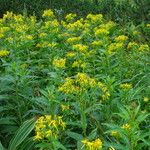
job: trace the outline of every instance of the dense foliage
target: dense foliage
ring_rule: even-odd
[[[36,149],[45,150],[56,150],[60,149],[65,150],[102,150],[115,150],[146,150],[150,146],[149,113],[150,81],[149,77],[150,71],[149,63],[150,49],[148,43],[148,38],[144,38],[140,30],[146,33],[149,38],[150,30],[150,24],[143,24],[138,27],[132,25],[121,28],[117,23],[105,20],[102,14],[89,14],[84,18],[77,19],[76,14],[68,14],[63,21],[58,19],[52,10],[45,10],[40,20],[37,20],[35,16],[17,15],[11,12],[7,12],[0,21],[0,113],[0,138],[1,140],[0,149],[17,150],[32,150]]]
[[[1,15],[7,11],[12,11],[16,13],[23,13],[21,12],[26,11],[30,14],[36,14],[36,16],[40,17],[43,10],[48,9],[50,8],[54,10],[55,9],[60,15],[61,13],[61,17],[69,13],[76,13],[81,16],[85,16],[90,13],[102,13],[108,18],[123,24],[128,22],[131,21],[135,23],[148,22],[150,17],[150,1],[148,0],[31,0],[0,0],[1,7],[0,12]]]

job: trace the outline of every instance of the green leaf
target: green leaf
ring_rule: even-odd
[[[74,132],[68,131],[66,132],[68,136],[78,141],[81,141],[83,138],[84,137],[80,134]]]
[[[5,124],[11,125],[9,124],[14,125],[15,124],[14,120],[16,119],[13,117],[6,117],[4,118],[0,118],[0,124],[3,125],[1,124],[5,125],[3,124],[7,125]]]
[[[5,149],[1,143],[0,141],[0,150],[5,150]]]
[[[25,121],[18,130],[15,135],[10,142],[8,149],[9,150],[16,150],[16,149],[25,139],[33,129],[35,125],[35,119],[31,119],[26,121]]]
[[[55,144],[58,149],[66,150],[66,148],[58,141],[54,141],[54,146]]]
[[[35,143],[33,139],[33,137],[29,138],[23,141],[21,145],[20,145],[18,149],[21,150],[33,150],[34,145]]]

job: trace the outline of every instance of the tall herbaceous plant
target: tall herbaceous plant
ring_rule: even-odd
[[[7,12],[0,21],[0,100],[2,104],[0,108],[1,114],[1,144],[9,150],[18,149],[16,150],[37,149],[45,150],[43,149],[56,150],[60,149],[67,150],[75,149],[82,150],[142,150],[146,149],[150,146],[149,131],[149,95],[150,97],[149,62],[150,51],[149,44],[144,39],[140,28],[133,25],[122,28],[115,22],[105,20],[102,14],[89,14],[84,18],[79,18],[76,14],[70,13],[62,20],[57,20],[58,16],[51,10],[45,10],[42,15],[42,19],[37,20],[35,16],[28,16]],[[150,28],[150,24],[142,25],[142,29],[149,34]],[[26,121],[32,119],[32,121]]]

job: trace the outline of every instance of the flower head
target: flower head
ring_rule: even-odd
[[[61,58],[59,59],[54,59],[53,61],[53,65],[58,68],[65,68],[66,59]]]
[[[102,141],[98,138],[93,141],[89,141],[88,139],[85,139],[81,141],[84,145],[86,149],[87,150],[98,150],[102,149]]]
[[[7,50],[0,50],[0,57],[4,57],[9,55],[9,51]]]

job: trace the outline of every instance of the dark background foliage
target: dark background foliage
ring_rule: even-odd
[[[106,18],[114,20],[122,24],[126,23],[130,21],[131,21],[137,24],[143,22],[148,22],[150,17],[150,1],[148,0],[31,0],[0,0],[0,16],[2,17],[3,14],[7,11],[12,11],[16,13],[21,13],[26,10],[28,14],[35,14],[36,16],[40,16],[43,10],[48,9],[48,8],[55,9],[63,15],[67,13],[73,12],[76,13],[81,16],[84,16],[89,13],[102,13],[104,14]]]

